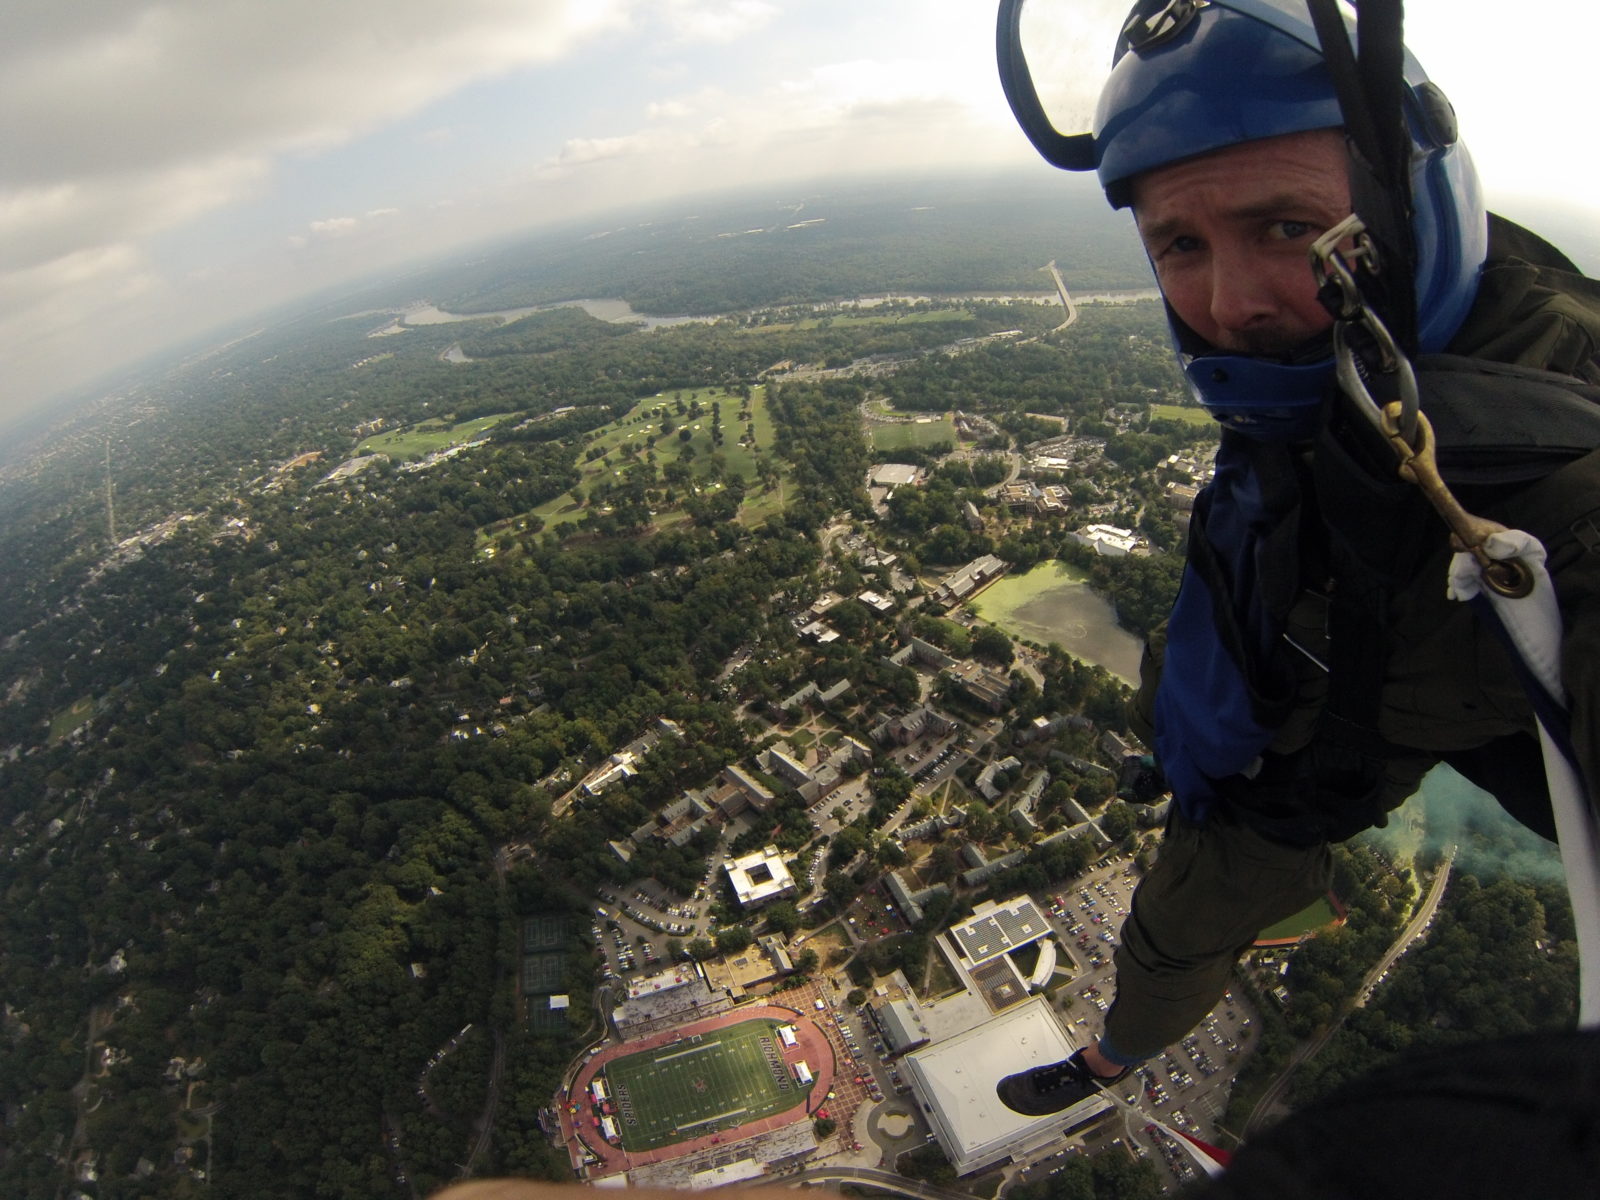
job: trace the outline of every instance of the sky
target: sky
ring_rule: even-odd
[[[114,367],[304,294],[499,235],[656,201],[755,185],[784,187],[857,171],[883,174],[1028,169],[1047,174],[1010,119],[994,71],[992,0],[401,0],[7,0],[0,8],[0,427]],[[1407,7],[1408,42],[1454,102],[1493,203],[1514,218],[1532,197],[1600,215],[1589,148],[1571,144],[1592,65],[1595,14],[1582,0],[1531,0],[1494,10],[1453,0],[1413,0]],[[1070,0],[1067,77],[1084,97],[1098,84],[1125,2]]]

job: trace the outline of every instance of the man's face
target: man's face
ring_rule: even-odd
[[[1219,351],[1262,355],[1286,353],[1329,327],[1332,319],[1315,298],[1316,286],[1306,253],[1312,241],[1351,212],[1344,137],[1336,130],[1320,130],[1243,143],[1149,171],[1133,180],[1133,206],[1137,225],[1167,301],[1186,324]]]

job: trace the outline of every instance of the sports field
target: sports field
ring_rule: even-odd
[[[812,1085],[799,1084],[785,1060],[777,1022],[761,1018],[716,1031],[700,1034],[610,1062],[603,1073],[625,1150],[644,1151],[731,1128],[787,1110],[804,1101]]]
[[[1296,941],[1305,934],[1328,927],[1340,921],[1340,915],[1330,900],[1324,897],[1293,916],[1260,932],[1255,945],[1270,945]]]

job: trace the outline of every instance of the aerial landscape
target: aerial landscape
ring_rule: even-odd
[[[996,69],[996,4],[957,0],[481,0],[20,5],[0,21],[0,923],[0,1196],[44,1200],[418,1200],[503,1177],[580,1187],[784,1188],[924,1200],[1147,1200],[1195,1194],[1210,1154],[1270,1144],[1354,1084],[1496,1039],[1573,1030],[1600,995],[1558,851],[1442,762],[1324,856],[1273,915],[1212,940],[1204,988],[1184,985],[1186,1031],[1060,1086],[1037,1078],[1113,1043],[1152,896],[1188,861],[1170,850],[1213,811],[1173,797],[1169,733],[1129,701],[1160,666],[1179,582],[1192,599],[1225,442],[1205,387],[1332,364],[1302,245],[1334,222],[1246,203],[1251,251],[1316,319],[1309,338],[1192,336],[1253,369],[1178,367],[1185,317],[1159,261],[1201,242],[1182,221],[1149,256],[1125,205],[1145,183],[1046,166],[1018,125]],[[1491,207],[1600,271],[1600,223],[1566,122],[1533,120],[1508,94],[1579,112],[1591,51],[1553,0],[1485,26],[1443,0],[1410,0],[1404,31],[1450,99],[1423,114],[1454,155],[1453,103]],[[1129,0],[1033,0],[1025,54],[1057,136],[1089,126]],[[1301,441],[1259,459],[1287,465],[1275,533],[1229,563],[1243,581],[1285,562],[1296,613],[1337,589],[1328,532],[1345,513]],[[1298,668],[1261,741],[1203,783],[1250,787],[1297,717],[1337,709],[1321,676],[1387,686],[1376,652],[1343,677],[1267,620],[1259,653]],[[1172,4],[1146,30],[1157,50],[1191,19],[1242,19],[1216,4]],[[1191,622],[1188,641],[1249,664],[1216,607]],[[1230,733],[1211,698],[1260,700],[1255,681],[1165,711]],[[1235,203],[1239,176],[1208,167],[1215,175],[1165,198]],[[1505,663],[1461,649],[1436,622],[1422,631],[1449,666]],[[1058,1093],[1044,1116],[1001,1097],[1015,1079]],[[1523,764],[1470,737],[1462,760],[1518,774]],[[1475,697],[1452,685],[1435,706],[1476,729]],[[1556,320],[1531,341],[1595,348]],[[1394,648],[1376,620],[1348,645]],[[1335,426],[1330,380],[1307,393]],[[1574,271],[1558,300],[1600,294]],[[1285,789],[1321,786],[1313,757]]]
[[[0,481],[7,602],[0,616],[0,882],[4,886],[1,1182],[11,1195],[424,1195],[453,1179],[499,1173],[692,1185],[769,1173],[870,1189],[906,1175],[986,1196],[1155,1195],[1192,1172],[1170,1129],[1224,1142],[1407,1044],[1569,1021],[1576,956],[1555,860],[1495,817],[1433,821],[1421,812],[1341,851],[1334,894],[1291,928],[1267,931],[1209,1022],[1117,1096],[1039,1121],[1000,1110],[987,1076],[963,1082],[959,1062],[1081,1036],[1105,1008],[1116,928],[1163,819],[1159,799],[1126,795],[1124,767],[1140,753],[1122,713],[1142,639],[1171,604],[1187,507],[1206,475],[1215,432],[1181,390],[1136,242],[1093,208],[1062,221],[1059,196],[954,180],[754,198],[551,234],[319,302],[142,372],[9,457]],[[1324,1044],[1281,1087],[1292,1053],[1313,1037]]]

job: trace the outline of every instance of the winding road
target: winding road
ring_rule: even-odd
[[[1339,1029],[1352,1009],[1365,1006],[1377,984],[1402,954],[1425,933],[1437,910],[1449,878],[1457,848],[1451,844],[1436,871],[1429,891],[1413,917],[1382,957],[1366,974],[1352,1001],[1343,1007],[1338,1017],[1325,1029],[1297,1047],[1288,1064],[1254,1108],[1243,1130],[1244,1141],[1288,1113],[1283,1098],[1297,1068],[1319,1052]]]

